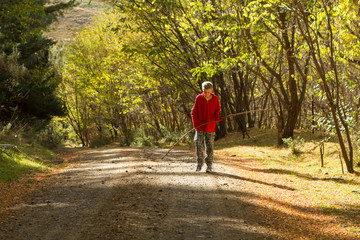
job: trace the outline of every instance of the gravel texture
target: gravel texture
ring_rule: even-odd
[[[19,240],[24,239],[64,240],[69,239],[240,239],[272,239],[271,235],[256,210],[256,206],[245,200],[245,190],[241,178],[230,166],[214,163],[214,173],[205,173],[205,166],[201,172],[195,172],[196,165],[193,151],[185,148],[173,150],[164,160],[160,160],[167,150],[154,148],[128,148],[122,147],[79,150],[69,150],[75,164],[58,174],[56,180],[48,187],[22,203],[15,206],[11,209],[6,220],[2,222],[0,229],[0,240],[14,239]]]

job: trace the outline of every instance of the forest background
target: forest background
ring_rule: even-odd
[[[220,139],[233,132],[241,132],[244,138],[251,137],[249,129],[274,129],[272,139],[279,147],[285,143],[294,148],[302,143],[303,139],[294,135],[299,131],[308,132],[321,137],[318,143],[335,142],[348,172],[352,174],[359,163],[359,91],[360,39],[359,24],[360,6],[358,1],[350,0],[341,1],[331,0],[310,1],[282,0],[256,1],[186,1],[165,0],[143,1],[96,1],[102,9],[91,24],[67,40],[56,41],[48,36],[46,32],[64,11],[79,4],[90,4],[91,1],[4,0],[0,5],[0,123],[2,140],[11,136],[30,138],[51,147],[67,143],[89,147],[98,147],[115,141],[123,145],[163,146],[171,144],[192,127],[191,110],[196,95],[201,93],[201,82],[210,80],[214,85],[214,93],[219,96],[223,116],[233,113],[259,110],[220,122],[216,130],[216,137]],[[186,140],[190,144],[193,138],[190,134]]]

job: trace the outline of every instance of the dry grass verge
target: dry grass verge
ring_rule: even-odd
[[[232,165],[244,181],[245,189],[251,190],[249,194],[257,197],[252,199],[259,207],[259,211],[264,217],[270,228],[279,239],[360,239],[360,218],[358,214],[360,207],[360,196],[359,192],[360,177],[356,174],[342,174],[336,143],[325,143],[325,167],[320,168],[320,153],[318,148],[319,136],[309,137],[309,134],[303,134],[306,141],[301,154],[293,155],[288,148],[277,148],[275,135],[272,131],[262,130],[252,130],[250,139],[242,139],[239,134],[232,134],[216,143],[217,148],[216,153],[219,162]]]

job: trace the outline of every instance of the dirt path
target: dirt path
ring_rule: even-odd
[[[12,210],[7,220],[0,225],[0,239],[105,239],[271,239],[271,235],[267,232],[255,210],[255,206],[243,200],[243,190],[242,181],[235,175],[230,167],[216,163],[216,173],[195,172],[194,156],[191,150],[175,150],[163,161],[159,160],[166,150],[149,148],[104,148],[84,150],[78,153],[77,164],[61,173],[57,180],[50,188],[28,200],[26,203],[15,206]]]

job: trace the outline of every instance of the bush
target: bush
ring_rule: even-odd
[[[177,132],[167,128],[167,127],[161,125],[161,130],[164,137],[163,138],[161,141],[169,144],[173,144],[177,142],[188,130],[181,131]],[[183,141],[190,145],[192,143],[194,136],[194,132],[191,132],[184,137]]]
[[[134,139],[132,144],[138,146],[149,146],[170,145],[174,144],[189,130],[183,131],[178,131],[180,132],[173,131],[165,126],[161,125],[160,126],[161,135],[156,129],[150,129],[149,133],[142,128],[137,129],[134,134]],[[183,138],[182,142],[190,145],[193,141],[194,135],[193,131]]]
[[[92,141],[91,140],[90,147],[91,148],[95,148],[104,146],[112,143],[112,141],[111,137],[104,135],[100,135],[99,137]]]
[[[149,135],[145,133],[144,129],[140,128],[135,131],[134,136],[133,144],[137,146],[152,146],[157,144],[154,144],[155,140],[153,136],[149,136]]]
[[[50,148],[55,148],[61,146],[67,141],[71,141],[75,143],[77,142],[76,135],[73,130],[71,126],[64,120],[60,118],[53,118],[42,130],[37,133],[35,131],[36,140],[43,146]]]
[[[287,138],[283,138],[284,143],[288,145],[288,147],[290,147],[292,155],[293,154],[298,154],[302,152],[301,149],[304,145],[304,139],[298,136],[296,139],[290,138],[292,137]]]

